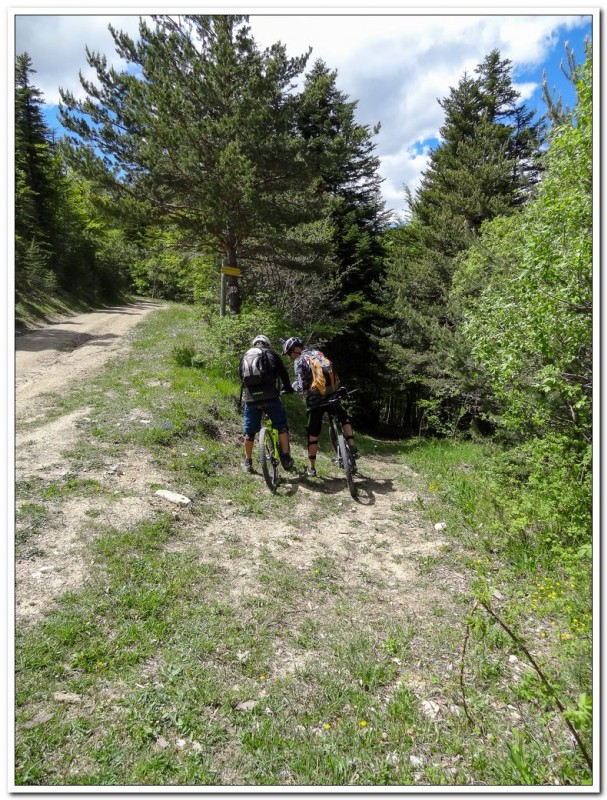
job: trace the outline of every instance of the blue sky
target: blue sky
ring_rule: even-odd
[[[437,99],[446,97],[467,70],[470,75],[493,47],[513,62],[513,80],[527,106],[542,112],[542,72],[546,70],[549,85],[561,93],[566,104],[574,104],[573,89],[558,66],[565,57],[565,40],[582,61],[585,36],[592,38],[592,24],[598,25],[598,9],[536,9],[530,13],[475,9],[408,11],[351,9],[309,10],[284,8],[278,9],[249,8],[248,13],[254,38],[262,48],[281,40],[292,57],[312,48],[308,68],[318,57],[338,73],[337,86],[357,103],[357,120],[363,124],[381,123],[381,131],[375,139],[386,205],[398,215],[406,213],[405,186],[415,191],[444,116]],[[78,71],[87,72],[85,45],[106,55],[110,61],[116,57],[107,23],[136,35],[139,11],[115,17],[110,10],[63,9],[60,13],[45,9],[14,8],[14,53],[29,52],[36,72],[32,80],[44,93],[50,127],[62,132],[55,118],[59,86],[79,93]],[[176,12],[171,8],[153,9],[153,13]],[[214,11],[234,11],[228,7]]]

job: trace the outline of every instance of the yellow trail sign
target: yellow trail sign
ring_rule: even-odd
[[[233,276],[239,276],[241,275],[241,271],[239,268],[223,266],[222,268],[221,266],[221,272],[226,275]]]

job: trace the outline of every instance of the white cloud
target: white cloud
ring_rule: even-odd
[[[405,186],[414,194],[418,187],[421,179],[421,174],[426,167],[430,148],[426,146],[419,148],[411,148],[403,147],[401,151],[391,155],[380,157],[381,163],[380,173],[385,177],[382,187],[384,199],[388,208],[397,209],[400,215],[405,215]]]
[[[538,88],[540,84],[536,82],[532,82],[518,83],[513,80],[513,87],[519,94],[520,102],[525,102],[530,99]]]
[[[70,90],[78,97],[81,93],[79,70],[89,80],[94,77],[94,73],[87,65],[85,48],[107,55],[109,65],[117,66],[120,62],[108,27],[110,23],[117,29],[137,36],[139,16],[114,16],[79,14],[30,14],[19,12],[15,18],[15,55],[27,51],[32,59],[36,73],[33,77],[34,84],[41,90],[48,105],[57,105],[59,101],[59,88]]]

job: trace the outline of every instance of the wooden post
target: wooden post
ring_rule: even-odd
[[[220,317],[225,316],[226,306],[226,276],[222,271],[221,276],[221,281],[220,304]]]

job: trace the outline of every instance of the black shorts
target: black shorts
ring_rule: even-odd
[[[322,418],[327,409],[322,407],[312,407],[308,409],[306,421],[306,429],[308,436],[319,437],[322,427]],[[347,412],[338,402],[333,406],[335,415],[342,425],[350,422]]]

